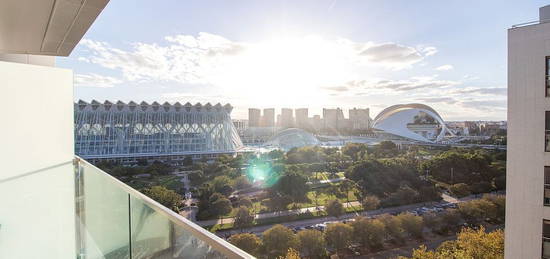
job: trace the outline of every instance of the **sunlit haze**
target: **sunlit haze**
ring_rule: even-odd
[[[498,1],[446,3],[427,1],[421,3],[374,1],[245,1],[229,4],[222,1],[189,1],[158,5],[145,1],[138,1],[131,7],[121,2],[111,2],[69,58],[58,58],[58,65],[74,68],[76,81],[75,98],[86,100],[185,102],[231,103],[235,107],[232,118],[246,118],[248,107],[310,108],[310,115],[320,114],[322,108],[370,108],[372,117],[383,108],[400,103],[425,103],[439,111],[446,120],[506,120],[506,69],[505,30],[493,30],[511,26],[510,21],[522,22],[536,16],[538,2],[505,4]],[[492,5],[500,6],[498,17],[492,17]]]

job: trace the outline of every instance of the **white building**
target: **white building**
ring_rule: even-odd
[[[550,200],[548,194],[550,181],[550,150],[548,133],[550,129],[550,93],[549,89],[550,49],[550,6],[541,7],[539,21],[514,26],[508,30],[508,137],[507,168],[506,218],[505,235],[505,258],[509,259],[528,258],[550,258]]]

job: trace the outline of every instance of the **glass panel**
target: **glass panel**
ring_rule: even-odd
[[[133,258],[148,258],[165,253],[171,246],[171,224],[168,218],[158,213],[140,200],[132,196],[130,197],[131,218],[132,253]]]
[[[129,229],[129,195],[122,189],[118,185],[113,178],[95,167],[86,164],[82,164],[80,177],[81,181],[80,188],[81,196],[77,199],[81,202],[76,206],[80,207],[79,217],[80,225],[81,245],[87,258],[130,258]]]
[[[81,165],[77,177],[76,206],[78,227],[77,232],[80,253],[76,258],[129,258],[165,259],[184,258],[253,258],[235,247],[205,230],[182,218],[168,209],[146,197],[107,174],[83,161],[79,161]]]
[[[138,198],[131,196],[131,206],[132,258],[225,258],[227,257],[214,250],[210,245],[195,237],[181,226],[173,222],[164,214],[156,211],[147,204]]]
[[[545,166],[544,169],[544,184],[550,184],[550,167]]]

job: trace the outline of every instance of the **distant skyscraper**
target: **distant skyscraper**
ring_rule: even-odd
[[[319,131],[322,127],[323,124],[322,123],[321,116],[319,115],[314,115],[311,120],[311,124],[313,128],[314,131]]]
[[[334,109],[328,109],[324,108],[323,111],[323,116],[324,128],[330,130],[336,130],[344,128],[346,123],[343,113],[342,109],[338,108]]]
[[[349,118],[350,124],[352,129],[357,130],[365,130],[369,128],[370,128],[370,112],[369,108],[364,109],[360,109],[354,108],[349,110]]]
[[[267,109],[263,109],[262,124],[263,127],[274,127],[275,125],[275,109],[273,108],[265,108]]]
[[[308,108],[298,108],[300,109],[295,109],[296,125],[296,127],[303,129],[309,129],[311,126],[308,115]]]
[[[251,127],[260,127],[261,117],[261,110],[256,108],[249,108],[248,119],[248,126]]]
[[[280,126],[284,128],[287,128],[294,127],[294,123],[293,110],[288,108],[282,108],[281,112],[280,121]]]

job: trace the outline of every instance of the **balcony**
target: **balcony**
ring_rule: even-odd
[[[76,230],[77,258],[253,258],[253,257],[193,223],[93,166],[80,158],[76,158],[74,164],[75,168],[76,198]]]
[[[0,258],[106,258],[121,259],[145,258],[254,258],[250,255],[123,183],[78,157],[71,162],[66,162],[20,176],[0,180],[0,203],[4,209],[0,213]]]

